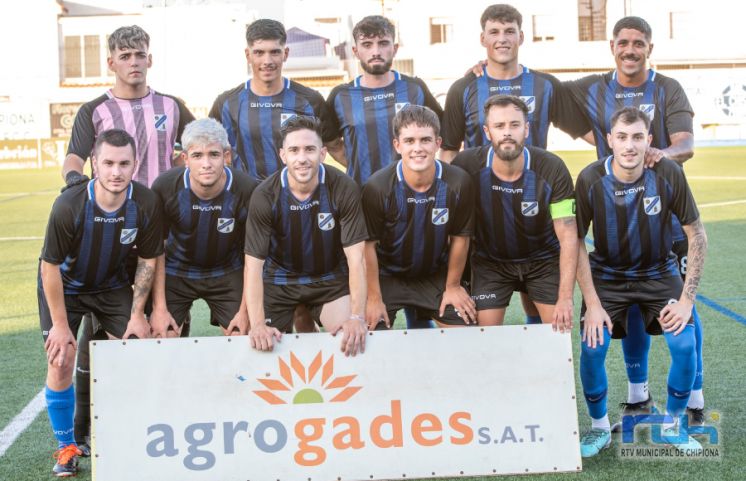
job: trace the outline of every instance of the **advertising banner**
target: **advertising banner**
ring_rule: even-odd
[[[92,345],[93,471],[95,480],[154,480],[329,481],[450,477],[520,473],[579,471],[581,466],[571,341],[569,334],[554,333],[549,326],[506,326],[502,327],[375,332],[369,334],[364,354],[347,358],[340,351],[340,338],[324,333],[284,336],[272,353],[252,351],[246,337],[220,337],[162,340],[100,341]]]

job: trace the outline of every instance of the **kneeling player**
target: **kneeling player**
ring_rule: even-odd
[[[246,264],[244,290],[250,319],[250,341],[253,348],[270,351],[283,332],[291,332],[294,307],[300,304],[307,305],[313,318],[332,334],[343,331],[342,350],[349,356],[363,351],[367,331],[364,316],[366,291],[363,254],[367,233],[361,208],[359,188],[351,178],[333,168],[326,168],[322,163],[326,155],[321,138],[319,122],[313,117],[297,116],[286,121],[282,128],[282,145],[280,155],[285,167],[263,181],[252,196],[246,228],[245,259]]]
[[[476,301],[479,325],[499,325],[503,323],[506,308],[514,291],[525,291],[537,307],[543,323],[552,323],[556,330],[565,331],[572,327],[573,290],[577,263],[577,240],[572,179],[561,158],[540,148],[524,146],[529,134],[528,107],[519,97],[496,95],[489,98],[484,105],[485,131],[491,145],[466,150],[456,156],[453,163],[471,174],[476,190],[475,248],[472,258],[472,296]]]
[[[77,458],[81,453],[74,442],[73,421],[75,397],[72,382],[77,332],[84,314],[93,313],[111,338],[150,337],[150,328],[144,314],[144,306],[151,288],[157,256],[162,252],[162,224],[156,196],[143,185],[130,181],[136,169],[135,142],[125,131],[113,129],[101,133],[95,142],[92,158],[97,175],[95,179],[68,189],[57,198],[51,212],[41,256],[38,295],[40,322],[48,360],[45,396],[50,422],[59,446],[53,473],[58,476],[71,476],[77,474]],[[133,290],[125,265],[128,254],[136,244],[138,249],[138,258]]]
[[[591,457],[610,444],[609,423],[606,401],[608,383],[604,364],[611,338],[624,338],[627,333],[627,311],[634,304],[639,304],[648,334],[664,334],[671,355],[666,410],[670,416],[662,437],[679,450],[698,449],[700,444],[686,435],[680,438],[674,426],[685,409],[695,378],[695,338],[691,313],[703,267],[706,244],[706,236],[696,205],[681,168],[666,157],[649,169],[644,168],[644,156],[651,139],[649,117],[635,107],[626,107],[614,113],[610,120],[611,132],[606,136],[614,154],[590,165],[581,172],[576,185],[578,237],[584,239],[592,221],[595,249],[590,255],[581,241],[578,268],[578,278],[584,301],[581,311],[582,336],[580,371],[585,398],[592,421],[592,429],[581,437],[581,456]],[[686,280],[682,283],[672,249],[671,214],[678,216],[689,242],[688,255],[689,262]]]
[[[436,160],[435,156],[440,146],[440,125],[437,115],[427,107],[412,105],[400,110],[393,119],[394,146],[402,157],[399,161],[375,173],[363,187],[363,207],[369,234],[365,253],[368,290],[366,317],[369,329],[375,329],[381,320],[388,328],[398,309],[409,307],[418,309],[418,318],[435,319],[440,326],[461,326],[477,320],[474,302],[460,283],[468,253],[473,221],[473,193],[469,176],[462,170]]]
[[[245,335],[248,330],[248,316],[243,296],[243,244],[250,197],[258,183],[247,175],[226,165],[232,155],[226,130],[214,119],[200,119],[187,125],[182,135],[184,167],[176,167],[158,177],[152,188],[158,195],[162,205],[167,237],[164,256],[159,256],[153,290],[153,312],[151,320],[154,337],[177,335],[195,299],[204,299],[210,308],[212,322],[220,325],[225,335]]]

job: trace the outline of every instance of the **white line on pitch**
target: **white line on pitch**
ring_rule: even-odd
[[[0,237],[0,242],[9,241],[20,241],[39,240],[43,240],[44,238],[45,237],[37,236],[23,236],[19,237]]]
[[[28,427],[35,419],[40,412],[44,410],[46,406],[44,390],[41,390],[24,408],[0,433],[0,456],[1,458],[15,441]]]
[[[746,199],[743,199],[739,200],[719,202],[716,202],[701,204],[698,205],[699,208],[715,207],[733,205],[742,204],[746,203]]]

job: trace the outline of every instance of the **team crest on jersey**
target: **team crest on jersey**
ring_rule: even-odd
[[[651,197],[644,197],[643,200],[645,213],[648,215],[655,215],[660,214],[661,208],[660,196],[653,196]]]
[[[535,100],[535,96],[520,96],[520,99],[526,104],[529,113],[533,113],[535,109],[536,102]]]
[[[296,114],[294,113],[281,113],[280,118],[280,126],[284,125],[287,121],[296,116]]]
[[[639,110],[643,112],[649,117],[650,121],[653,121],[655,113],[655,104],[640,104],[639,106]]]
[[[448,208],[433,208],[431,217],[433,225],[445,225],[448,221],[449,215]]]
[[[521,211],[523,215],[529,217],[538,215],[539,210],[539,206],[538,201],[521,201]]]
[[[318,213],[317,216],[318,225],[320,229],[325,231],[332,230],[335,226],[335,221],[332,213]]]
[[[217,230],[222,233],[228,234],[233,232],[235,224],[235,218],[218,218],[217,225]]]
[[[126,245],[131,244],[135,241],[138,229],[136,227],[131,229],[122,229],[120,236],[120,243]]]
[[[165,114],[157,114],[154,116],[155,126],[156,130],[161,131],[166,131],[167,124],[166,123],[167,119],[167,115]]]
[[[397,113],[402,109],[407,106],[410,105],[410,102],[402,102],[398,103],[395,103],[395,112]]]

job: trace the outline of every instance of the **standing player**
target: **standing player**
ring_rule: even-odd
[[[646,151],[651,140],[649,117],[636,107],[625,107],[612,115],[607,140],[613,154],[586,167],[579,176],[576,187],[579,246],[578,278],[584,301],[581,311],[582,336],[580,370],[585,398],[592,421],[592,429],[581,438],[581,456],[591,457],[610,444],[609,421],[606,405],[607,381],[604,362],[611,338],[623,338],[628,331],[627,310],[634,304],[639,305],[648,334],[664,334],[672,359],[668,380],[667,414],[676,418],[684,412],[695,377],[695,338],[691,315],[703,268],[707,240],[694,200],[682,170],[674,161],[664,158],[650,169],[643,168]],[[672,252],[671,215],[679,217],[688,240],[689,272],[683,284],[676,265],[676,257]],[[678,450],[696,449],[701,446],[694,439],[680,441],[673,422],[663,430],[663,437]],[[595,249],[589,256],[583,242],[592,221]]]
[[[104,130],[116,128],[126,131],[134,138],[137,149],[137,164],[133,179],[149,187],[159,174],[171,168],[175,145],[180,144],[180,137],[185,125],[195,119],[182,101],[172,96],[159,93],[150,88],[147,83],[147,73],[152,64],[152,57],[149,51],[149,35],[139,26],[127,26],[116,29],[108,38],[109,56],[107,60],[109,68],[116,76],[113,88],[94,100],[83,105],[76,116],[68,150],[63,166],[62,173],[68,187],[86,182],[89,178],[83,174],[85,160],[90,156],[97,137]],[[90,383],[88,342],[95,337],[90,315],[83,318],[76,372],[77,404],[75,425],[76,439],[85,455],[90,454],[86,439],[90,431],[89,387]],[[128,261],[130,274],[134,273],[136,257],[134,253]]]
[[[73,427],[75,396],[72,380],[78,327],[84,314],[94,313],[109,337],[126,339],[133,335],[139,338],[150,337],[150,328],[144,314],[144,308],[151,286],[157,257],[162,251],[162,236],[160,212],[155,194],[140,184],[131,181],[137,166],[134,140],[125,131],[114,129],[100,133],[94,145],[92,161],[97,173],[96,179],[68,189],[56,200],[51,212],[40,260],[40,274],[38,290],[40,321],[48,362],[45,396],[50,422],[59,446],[53,471],[56,476],[69,476],[77,474],[77,458],[81,453],[74,440]],[[124,262],[136,244],[138,248],[137,267],[133,287]]]
[[[366,294],[364,259],[364,242],[367,236],[358,187],[350,178],[332,167],[328,169],[322,164],[327,152],[322,143],[319,121],[313,117],[295,116],[283,124],[280,155],[286,166],[262,182],[252,196],[246,228],[244,293],[249,313],[251,346],[260,350],[272,350],[275,340],[279,341],[282,333],[291,331],[293,311],[298,304],[306,304],[313,318],[332,334],[343,331],[342,349],[347,356],[363,352],[367,330],[364,317]]]
[[[470,173],[475,184],[477,213],[474,253],[472,257],[472,296],[476,301],[479,325],[502,325],[505,311],[514,290],[523,291],[536,306],[543,323],[549,323],[562,332],[572,327],[573,291],[578,253],[572,179],[562,159],[542,149],[524,146],[529,135],[528,108],[519,97],[495,94],[484,105],[485,132],[492,145],[465,150],[457,155],[453,163]]]
[[[335,143],[329,145],[330,154],[339,162],[347,167],[347,173],[360,185],[364,184],[373,173],[395,162],[399,156],[393,147],[392,127],[394,115],[406,105],[425,105],[435,112],[439,120],[443,117],[443,110],[422,80],[404,75],[391,69],[398,47],[394,25],[383,16],[367,16],[356,24],[352,33],[355,43],[353,50],[364,73],[349,83],[340,85],[333,89],[327,101],[335,123],[335,133],[339,137]],[[421,328],[431,326],[430,320],[418,320],[413,310],[406,308],[405,312],[408,328]]]
[[[422,311],[420,318],[435,319],[440,326],[461,326],[476,321],[474,302],[460,283],[468,255],[470,238],[473,232],[474,202],[471,180],[465,172],[435,159],[440,144],[438,116],[427,107],[411,105],[402,108],[393,120],[394,145],[402,159],[376,172],[363,187],[363,207],[370,237],[366,244],[365,253],[368,290],[366,317],[369,329],[375,329],[381,319],[388,328],[398,309],[409,307]]]
[[[518,10],[508,4],[494,4],[485,9],[480,20],[482,31],[479,39],[486,52],[486,63],[477,64],[478,71],[469,73],[452,85],[448,92],[443,123],[443,142],[442,159],[449,162],[456,156],[462,144],[466,148],[489,145],[490,141],[483,129],[485,121],[483,108],[486,100],[493,95],[500,94],[519,96],[527,105],[529,112],[529,135],[526,141],[527,145],[546,149],[549,126],[553,122],[576,137],[585,133],[588,129],[587,125],[570,122],[565,119],[582,117],[581,113],[574,110],[575,106],[563,92],[559,81],[552,75],[532,70],[519,63],[519,51],[524,39],[522,28],[522,16]],[[542,323],[535,306],[521,293],[522,302],[527,315],[526,322],[530,324]]]
[[[681,164],[693,156],[693,112],[685,93],[677,81],[648,68],[647,61],[653,49],[651,27],[643,18],[627,16],[616,23],[610,45],[617,69],[602,75],[593,75],[565,84],[584,113],[593,129],[583,137],[595,144],[599,159],[612,154],[606,138],[611,128],[611,115],[618,109],[625,106],[635,106],[648,114],[651,124],[652,143],[645,155],[648,168],[665,156]],[[635,308],[630,311],[629,335],[622,340],[629,381],[625,413],[650,412],[654,402],[648,392],[648,354],[651,338],[645,334],[640,310]],[[702,324],[694,306],[695,336],[697,340],[697,375],[687,411],[693,424],[702,424],[704,420],[702,341]],[[687,240],[674,215],[674,242],[673,249],[678,258],[681,275],[685,277],[687,262]],[[581,125],[587,121],[578,119]]]
[[[248,316],[243,296],[243,244],[250,197],[257,184],[252,178],[227,166],[231,158],[230,145],[224,128],[215,119],[201,119],[189,123],[183,132],[185,167],[177,167],[161,175],[152,186],[161,201],[166,229],[165,255],[159,256],[153,290],[153,310],[151,321],[154,337],[166,337],[170,328],[178,335],[194,301],[199,298],[204,299],[210,308],[212,321],[220,325],[225,335],[246,334],[248,330]]]
[[[444,112],[422,80],[404,75],[391,69],[398,47],[394,25],[383,16],[367,16],[356,24],[352,33],[355,44],[352,51],[360,61],[363,74],[349,83],[340,85],[333,89],[327,101],[329,108],[333,113],[335,135],[344,139],[330,146],[330,153],[338,161],[347,167],[347,173],[360,185],[364,184],[373,173],[395,162],[399,156],[393,149],[392,126],[394,115],[406,105],[425,105],[434,111],[440,120]]]
[[[226,130],[233,150],[232,167],[260,181],[283,168],[278,152],[281,145],[280,126],[290,118],[297,115],[315,116],[321,120],[324,142],[332,141],[335,137],[323,98],[318,92],[282,76],[283,63],[288,59],[289,49],[286,45],[287,37],[284,26],[278,21],[267,19],[259,19],[250,24],[246,31],[247,46],[245,50],[246,57],[252,72],[252,78],[217,97],[208,116],[222,123]]]

